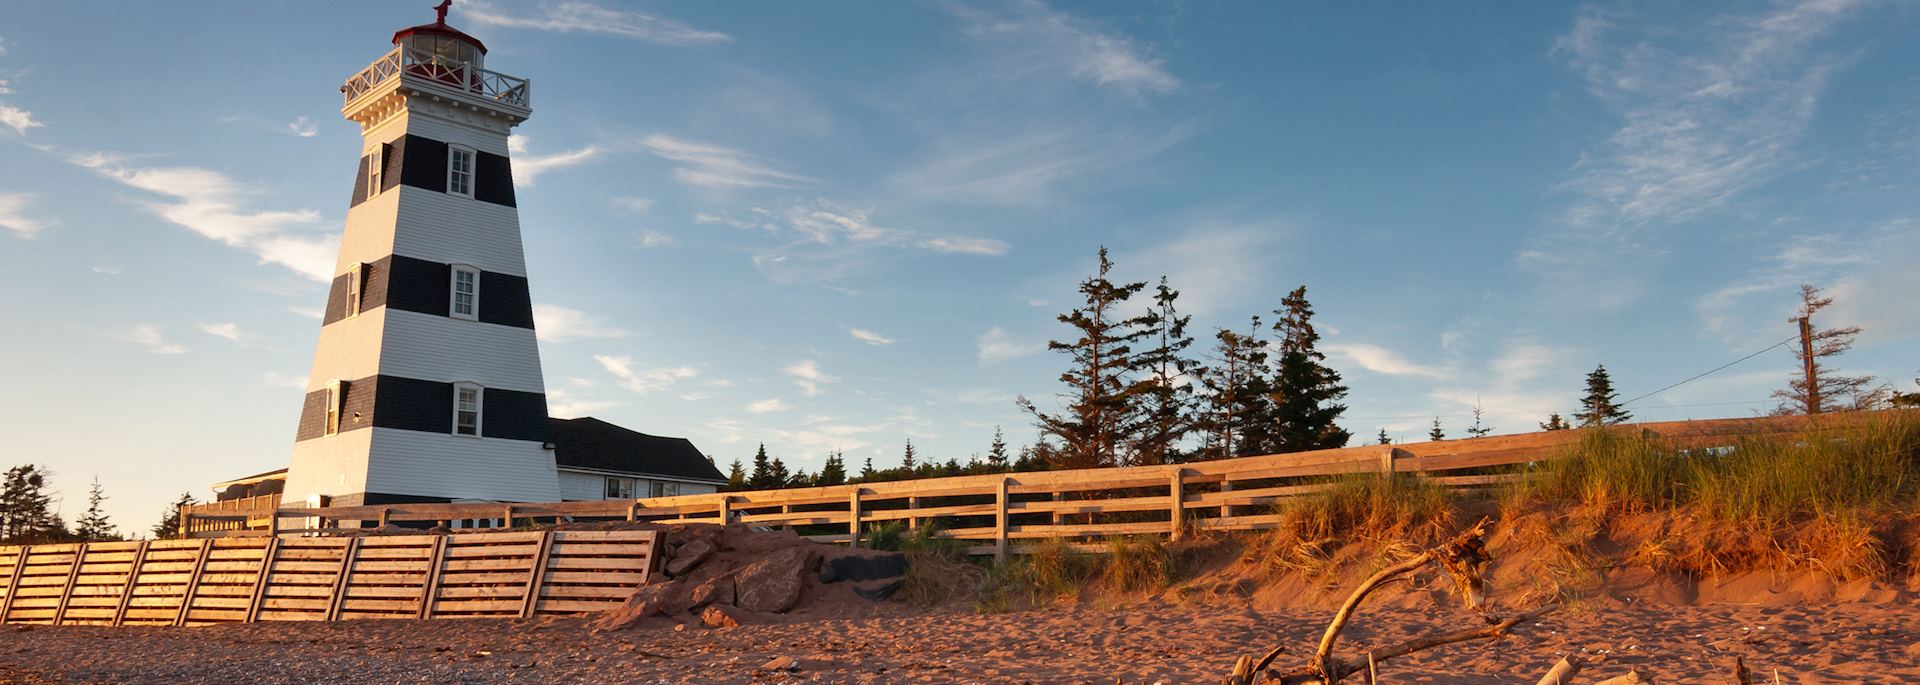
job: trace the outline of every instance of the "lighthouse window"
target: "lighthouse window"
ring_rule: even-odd
[[[339,432],[341,415],[343,410],[345,383],[341,381],[333,381],[327,384],[325,402],[325,421],[324,434],[333,435]]]
[[[366,277],[366,268],[364,263],[357,263],[349,269],[347,276],[347,289],[345,305],[345,317],[354,317],[361,312],[364,286]]]
[[[452,271],[452,288],[451,315],[456,318],[476,319],[479,276],[479,272],[469,267],[456,267]]]
[[[449,192],[453,194],[472,198],[475,154],[473,150],[449,147],[449,157],[447,187]]]
[[[480,386],[468,384],[460,384],[456,386],[455,407],[455,419],[454,432],[459,435],[479,436],[483,394]]]
[[[383,146],[370,149],[367,159],[368,160],[366,196],[371,197],[379,193],[382,187],[382,181],[381,176],[384,165],[383,154]]]

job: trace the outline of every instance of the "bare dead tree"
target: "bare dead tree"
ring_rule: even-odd
[[[1796,316],[1788,321],[1799,325],[1800,339],[1795,354],[1801,365],[1786,389],[1776,390],[1772,395],[1783,400],[1777,414],[1817,414],[1836,405],[1836,399],[1856,395],[1873,381],[1872,376],[1846,376],[1822,362],[1848,351],[1862,329],[1854,326],[1816,330],[1812,317],[1835,302],[1832,297],[1822,297],[1819,289],[1811,285],[1803,285],[1801,291],[1802,303]]]

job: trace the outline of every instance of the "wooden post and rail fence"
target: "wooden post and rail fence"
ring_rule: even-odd
[[[732,523],[794,529],[816,541],[859,545],[875,526],[897,524],[912,530],[932,524],[936,535],[966,542],[970,554],[999,556],[1024,552],[1034,541],[1061,538],[1091,549],[1114,535],[1160,535],[1177,538],[1187,531],[1260,529],[1279,523],[1274,503],[1326,487],[1326,476],[1362,473],[1413,473],[1447,487],[1488,487],[1520,478],[1514,466],[1548,460],[1583,437],[1581,429],[1381,446],[1374,445],[1170,465],[987,474],[803,488],[690,495],[644,499],[539,503],[400,504],[317,508],[277,506],[273,496],[243,500],[231,510],[224,503],[183,508],[182,531],[188,537],[323,535],[354,531],[363,525],[430,525],[458,520],[531,520],[541,522],[621,520],[663,523]],[[1841,428],[1893,415],[1900,410],[1796,416],[1639,423],[1609,428],[1655,436],[1675,448],[1729,447],[1742,439],[1802,432],[1812,425]]]

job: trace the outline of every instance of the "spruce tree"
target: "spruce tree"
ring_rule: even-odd
[[[986,459],[987,468],[992,472],[1006,472],[1010,466],[1007,450],[1007,446],[1002,429],[996,426],[993,440],[990,444]]]
[[[1216,331],[1216,345],[1209,358],[1213,364],[1197,372],[1206,391],[1206,407],[1201,427],[1204,431],[1203,455],[1210,460],[1257,454],[1254,447],[1268,442],[1272,412],[1269,394],[1270,382],[1267,372],[1267,342],[1258,336],[1261,329],[1259,316],[1252,316],[1247,334],[1223,328]]]
[[[1445,434],[1442,428],[1440,417],[1435,417],[1431,428],[1427,436],[1430,441],[1441,441],[1445,439]]]
[[[771,461],[765,449],[764,443],[760,443],[752,462],[753,466],[747,480],[749,487],[754,490],[769,489],[779,487],[776,483]]]
[[[107,517],[100,506],[106,498],[96,475],[91,485],[88,500],[88,506],[81,519],[77,521],[74,533],[80,542],[116,541],[120,539],[117,528]]]
[[[736,458],[732,461],[728,475],[728,481],[724,489],[729,492],[747,490],[748,476],[740,460]]]
[[[844,454],[836,450],[828,456],[816,480],[816,484],[821,486],[840,485],[847,482],[847,475],[844,463]]]
[[[29,544],[51,542],[68,537],[64,524],[51,508],[52,497],[45,492],[52,475],[45,467],[28,464],[14,467],[8,470],[0,487],[0,540],[16,544]]]
[[[1349,389],[1341,383],[1341,375],[1325,364],[1325,356],[1317,348],[1319,337],[1311,322],[1313,310],[1306,298],[1306,288],[1303,284],[1283,298],[1282,307],[1274,312],[1278,317],[1273,328],[1279,334],[1277,367],[1273,382],[1273,440],[1259,451],[1277,453],[1344,447],[1352,435],[1337,425],[1336,420],[1347,408],[1341,401]]]
[[[180,511],[182,507],[198,504],[198,501],[191,492],[186,492],[167,507],[159,523],[154,526],[151,531],[155,539],[174,539],[179,537]]]
[[[1861,331],[1858,327],[1815,329],[1813,322],[1814,315],[1832,304],[1833,298],[1820,296],[1820,289],[1804,284],[1801,291],[1801,306],[1792,321],[1799,324],[1802,337],[1799,345],[1794,346],[1794,355],[1799,363],[1787,389],[1773,391],[1773,396],[1782,400],[1775,414],[1816,414],[1843,406],[1841,400],[1855,395],[1874,381],[1872,376],[1844,376],[1823,361],[1848,351]]]
[[[1140,378],[1136,391],[1142,401],[1138,443],[1132,451],[1134,464],[1163,464],[1184,461],[1179,446],[1193,427],[1193,394],[1191,384],[1186,382],[1197,367],[1197,362],[1184,355],[1194,341],[1186,331],[1192,316],[1180,314],[1176,306],[1179,292],[1171,288],[1166,277],[1162,276],[1154,294],[1152,310],[1140,322],[1150,347],[1136,357],[1135,364]]]
[[[901,467],[909,476],[916,471],[918,464],[917,453],[909,437],[905,443]]]
[[[1388,445],[1392,444],[1392,441],[1384,427],[1379,429],[1377,437],[1377,445]]]
[[[1126,302],[1146,286],[1144,282],[1116,284],[1108,279],[1112,264],[1104,247],[1099,250],[1096,274],[1081,281],[1078,290],[1085,298],[1082,305],[1056,319],[1072,328],[1079,337],[1067,342],[1049,341],[1048,349],[1067,354],[1073,365],[1058,378],[1069,390],[1061,394],[1067,406],[1060,412],[1044,412],[1024,396],[1018,399],[1019,406],[1034,418],[1043,436],[1057,439],[1060,443],[1038,451],[1055,469],[1106,467],[1120,465],[1122,448],[1133,442],[1132,428],[1137,407],[1135,386],[1131,381],[1134,362],[1132,347],[1146,334],[1141,317],[1129,317],[1123,312]]]
[[[860,480],[865,481],[871,480],[876,474],[872,461],[872,456],[865,457],[862,469],[859,475]]]
[[[1582,410],[1574,415],[1575,420],[1585,426],[1598,426],[1622,423],[1630,419],[1632,415],[1618,406],[1617,394],[1613,388],[1610,376],[1603,365],[1598,365],[1594,371],[1588,374],[1586,383],[1587,393],[1581,402]]]
[[[1483,421],[1484,413],[1484,408],[1477,398],[1473,411],[1474,423],[1465,431],[1472,437],[1483,437],[1489,434],[1493,431],[1492,427],[1484,425]]]
[[[1571,427],[1558,412],[1550,414],[1548,421],[1539,424],[1541,429],[1544,431],[1569,430]]]
[[[789,487],[794,482],[794,476],[782,460],[776,457],[772,460],[769,470],[768,483],[767,489],[776,489]]]

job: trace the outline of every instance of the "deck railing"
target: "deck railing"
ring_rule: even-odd
[[[859,545],[876,525],[936,526],[935,535],[967,542],[972,555],[1022,553],[1035,541],[1060,537],[1093,549],[1111,535],[1152,534],[1178,538],[1189,531],[1261,529],[1281,522],[1273,504],[1326,487],[1325,476],[1360,473],[1412,473],[1449,487],[1484,488],[1520,478],[1516,472],[1488,473],[1487,467],[1513,466],[1550,459],[1581,438],[1582,430],[1568,430],[1384,446],[1365,446],[1181,464],[1078,470],[1001,473],[790,489],[705,494],[646,499],[536,503],[405,504],[318,508],[282,507],[272,515],[211,515],[215,519],[266,522],[246,530],[200,531],[198,521],[209,516],[187,511],[183,517],[195,537],[284,534],[327,534],[353,529],[356,525],[486,519],[499,521],[609,519],[674,523],[737,523],[794,529],[818,541]],[[1741,439],[1798,433],[1811,425],[1842,427],[1873,419],[1887,411],[1801,417],[1775,417],[1630,424],[1609,430],[1641,431],[1677,448],[1696,449],[1736,445]],[[280,527],[281,522],[319,522],[300,529]]]
[[[347,80],[341,88],[344,99],[343,105],[351,105],[355,100],[389,80],[406,76],[416,77],[424,82],[462,92],[468,95],[523,109],[530,108],[530,84],[528,80],[477,67],[468,62],[406,47],[396,47]]]

